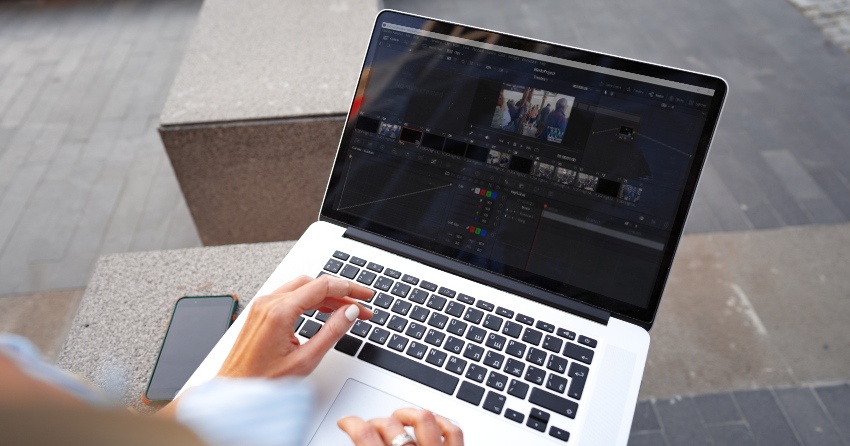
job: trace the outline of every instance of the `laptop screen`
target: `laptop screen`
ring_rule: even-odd
[[[378,17],[323,206],[322,216],[376,233],[636,319],[652,321],[725,93],[725,82],[716,78],[388,11]]]

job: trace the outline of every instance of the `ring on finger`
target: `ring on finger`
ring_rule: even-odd
[[[405,433],[400,434],[393,439],[390,446],[408,446],[412,445],[416,446],[418,445],[416,441],[412,436],[405,432]]]

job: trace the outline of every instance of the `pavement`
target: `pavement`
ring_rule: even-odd
[[[850,444],[850,336],[845,329],[850,293],[843,254],[850,245],[850,146],[845,135],[850,123],[850,60],[842,37],[850,34],[847,0],[721,0],[706,2],[647,0],[574,1],[383,1],[387,7],[723,76],[730,83],[730,94],[686,230],[686,236],[660,310],[630,444]],[[1,3],[0,11],[0,329],[27,333],[54,355],[97,256],[107,253],[200,246],[200,242],[154,128],[201,3],[197,1],[140,1],[41,4]]]

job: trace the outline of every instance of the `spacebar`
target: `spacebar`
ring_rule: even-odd
[[[372,364],[387,370],[393,372],[450,395],[452,395],[459,381],[458,378],[397,354],[376,346],[370,343],[366,343],[358,354],[358,358]]]

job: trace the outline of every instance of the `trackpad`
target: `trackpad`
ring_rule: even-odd
[[[337,425],[337,421],[342,418],[353,415],[365,420],[388,417],[397,409],[408,407],[419,408],[419,407],[387,393],[352,379],[348,379],[339,393],[310,442],[309,446],[344,445],[353,445],[351,439]],[[412,434],[412,430],[408,428],[408,432]]]

